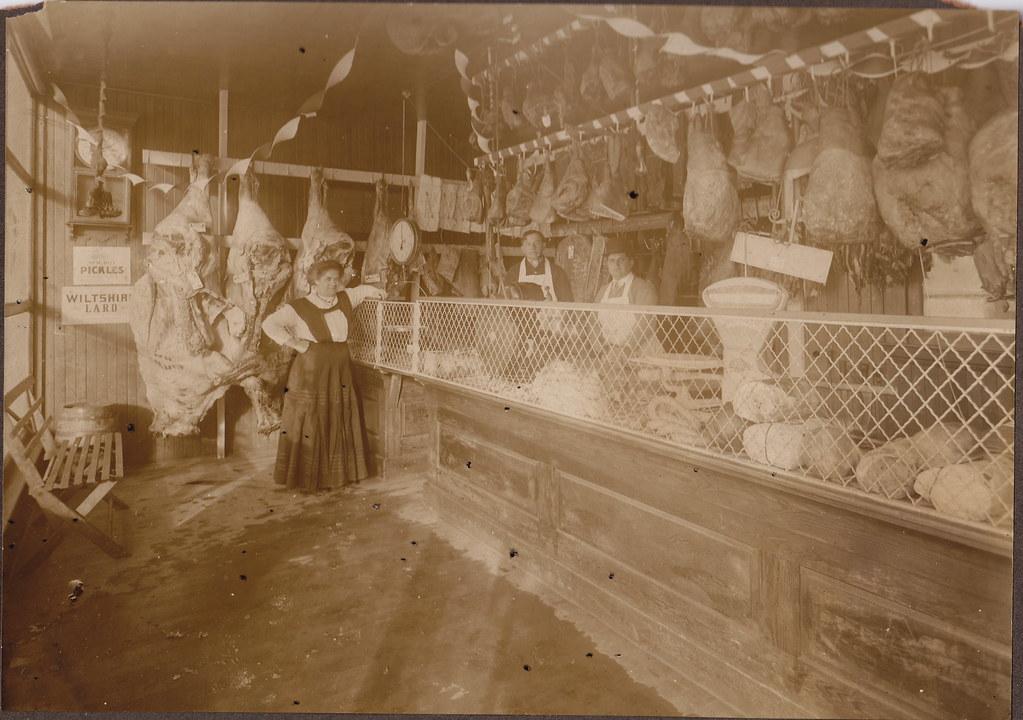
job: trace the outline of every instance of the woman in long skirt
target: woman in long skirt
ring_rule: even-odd
[[[264,320],[261,328],[274,342],[294,348],[298,353],[291,366],[286,389],[274,474],[275,483],[307,492],[349,484],[365,477],[367,473],[363,440],[363,424],[355,391],[347,342],[354,308],[367,298],[384,298],[384,291],[365,285],[343,289],[352,272],[349,267],[331,260],[315,263],[309,270],[311,293],[286,303]]]

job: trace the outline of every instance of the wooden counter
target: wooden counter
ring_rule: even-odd
[[[353,363],[353,375],[361,402],[366,429],[370,472],[382,475],[391,470],[404,469],[425,469],[427,465],[430,430],[425,390],[423,386],[402,375],[382,371],[360,363]]]
[[[670,684],[693,703],[685,713],[821,717],[1003,718],[1009,715],[1010,691],[1011,545],[985,547],[868,512],[772,482],[769,473],[715,463],[661,445],[438,383],[428,385],[431,472],[426,491],[442,519],[507,557],[516,549],[515,562],[582,615],[595,618],[650,657],[650,684]]]

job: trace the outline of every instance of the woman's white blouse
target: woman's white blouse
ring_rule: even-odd
[[[316,342],[308,327],[291,305],[285,303],[263,320],[262,329],[270,338],[280,345],[295,347],[299,340]],[[324,318],[334,342],[345,342],[348,336],[348,326],[345,316],[336,300],[323,301],[314,291],[304,297],[322,310],[335,305],[335,310],[325,313]],[[382,297],[384,292],[371,285],[362,285],[342,290],[347,294],[353,309],[370,297]]]

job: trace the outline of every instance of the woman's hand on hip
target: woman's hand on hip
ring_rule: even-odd
[[[298,339],[294,342],[293,347],[300,353],[305,353],[309,348],[311,343],[309,341],[302,339]]]

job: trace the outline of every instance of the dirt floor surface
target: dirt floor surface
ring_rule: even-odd
[[[60,543],[33,572],[5,579],[3,603],[3,705],[6,710],[488,713],[674,715],[679,712],[652,689],[634,681],[614,658],[535,596],[516,588],[506,577],[515,560],[486,563],[454,548],[436,533],[436,520],[422,499],[422,477],[409,474],[311,497],[273,487],[267,463],[204,460],[185,462],[124,481],[117,492],[131,506],[125,519],[133,555],[123,560],[110,559],[76,533],[50,538],[39,529],[5,550],[7,558],[34,550],[44,540]],[[73,581],[81,581],[82,594],[71,601]]]

